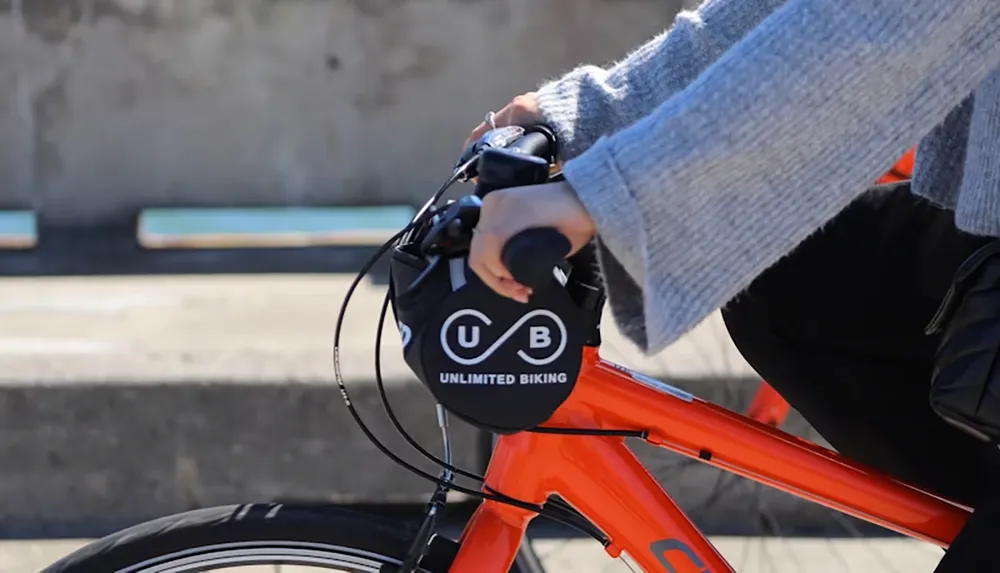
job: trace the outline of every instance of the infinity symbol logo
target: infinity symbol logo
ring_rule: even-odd
[[[449,329],[456,320],[465,316],[475,317],[487,326],[493,323],[483,312],[472,309],[463,309],[452,314],[443,324],[440,333],[441,347],[450,359],[459,365],[470,366],[479,364],[486,360],[522,326],[533,318],[543,316],[553,321],[559,330],[559,344],[549,357],[541,358],[533,358],[520,349],[517,354],[526,363],[536,366],[542,366],[552,363],[561,356],[567,343],[567,333],[565,325],[555,313],[544,309],[537,309],[524,315],[480,355],[472,358],[461,358],[450,347],[447,335]],[[547,348],[552,346],[551,328],[544,326],[531,326],[529,346],[533,348]],[[466,348],[474,348],[479,345],[479,326],[471,326],[471,337],[465,326],[459,326],[458,337],[459,344]]]

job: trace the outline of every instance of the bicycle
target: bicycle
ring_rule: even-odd
[[[553,229],[530,229],[514,237],[503,249],[504,261],[515,278],[535,291],[526,306],[497,296],[469,273],[464,259],[485,193],[501,188],[549,181],[557,141],[545,127],[494,129],[465,152],[450,177],[407,226],[393,237],[360,272],[343,303],[333,346],[338,387],[352,416],[373,443],[401,465],[437,484],[417,527],[407,527],[341,508],[318,505],[256,504],[196,510],[141,524],[88,545],[44,570],[49,573],[117,572],[177,573],[255,564],[311,565],[352,571],[454,573],[535,570],[520,551],[527,526],[540,515],[579,529],[601,542],[610,557],[627,556],[644,571],[713,573],[735,571],[628,449],[624,439],[632,437],[945,549],[967,520],[970,509],[854,463],[832,451],[779,430],[783,402],[776,394],[764,396],[754,419],[704,401],[683,390],[600,358],[600,323],[605,297],[593,244],[565,261],[569,242]],[[382,393],[386,413],[412,446],[442,468],[436,476],[416,468],[382,445],[361,421],[339,374],[339,342],[351,294],[376,260],[391,249],[391,279],[380,317],[376,347],[376,380],[382,389],[379,363],[383,325],[390,305],[397,319],[405,360],[437,400],[444,445],[441,459],[414,442],[403,430]],[[499,435],[484,477],[452,466],[448,422],[450,414]],[[451,490],[483,499],[457,540],[448,538],[434,528]],[[438,205],[450,185],[475,178],[477,192]],[[482,489],[465,488],[456,483],[457,475],[482,481]]]

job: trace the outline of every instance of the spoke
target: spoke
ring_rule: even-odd
[[[720,470],[717,474],[715,486],[707,499],[697,508],[692,511],[692,516],[704,516],[708,510],[721,500],[728,494],[745,482],[744,478]]]
[[[763,488],[760,484],[754,484],[758,487],[755,488],[760,500],[759,508],[772,537],[777,537],[785,547],[789,556],[789,560],[795,563],[797,572],[806,570],[798,558],[794,549],[789,543],[783,531],[782,531],[778,520],[771,509],[763,495],[760,494]]]
[[[838,523],[856,539],[861,539],[864,544],[886,570],[890,570],[896,573],[902,573],[884,554],[881,549],[868,538],[863,535],[852,520],[839,512],[832,511],[830,513],[832,520]]]

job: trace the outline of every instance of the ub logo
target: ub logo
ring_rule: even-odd
[[[468,358],[460,357],[453,349],[449,340],[449,333],[454,324],[458,344],[462,349],[471,350],[481,347],[484,327],[492,325],[493,321],[480,311],[472,309],[463,309],[455,312],[444,321],[440,333],[441,348],[452,361],[463,366],[472,366],[480,364],[490,357],[523,327],[528,326],[528,349],[538,351],[550,350],[542,358],[531,356],[522,349],[517,350],[517,354],[524,362],[533,366],[544,366],[552,363],[562,355],[567,343],[567,330],[559,316],[547,309],[537,309],[525,314],[487,348],[476,356]],[[472,317],[482,324],[455,324],[457,320],[465,317]],[[552,326],[545,324],[538,324],[540,318],[544,322],[550,322]]]

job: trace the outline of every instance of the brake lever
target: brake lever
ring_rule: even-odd
[[[428,257],[436,255],[448,257],[461,255],[468,251],[472,230],[477,225],[482,204],[481,199],[473,195],[467,195],[459,198],[447,206],[424,236],[420,245],[421,252]]]

